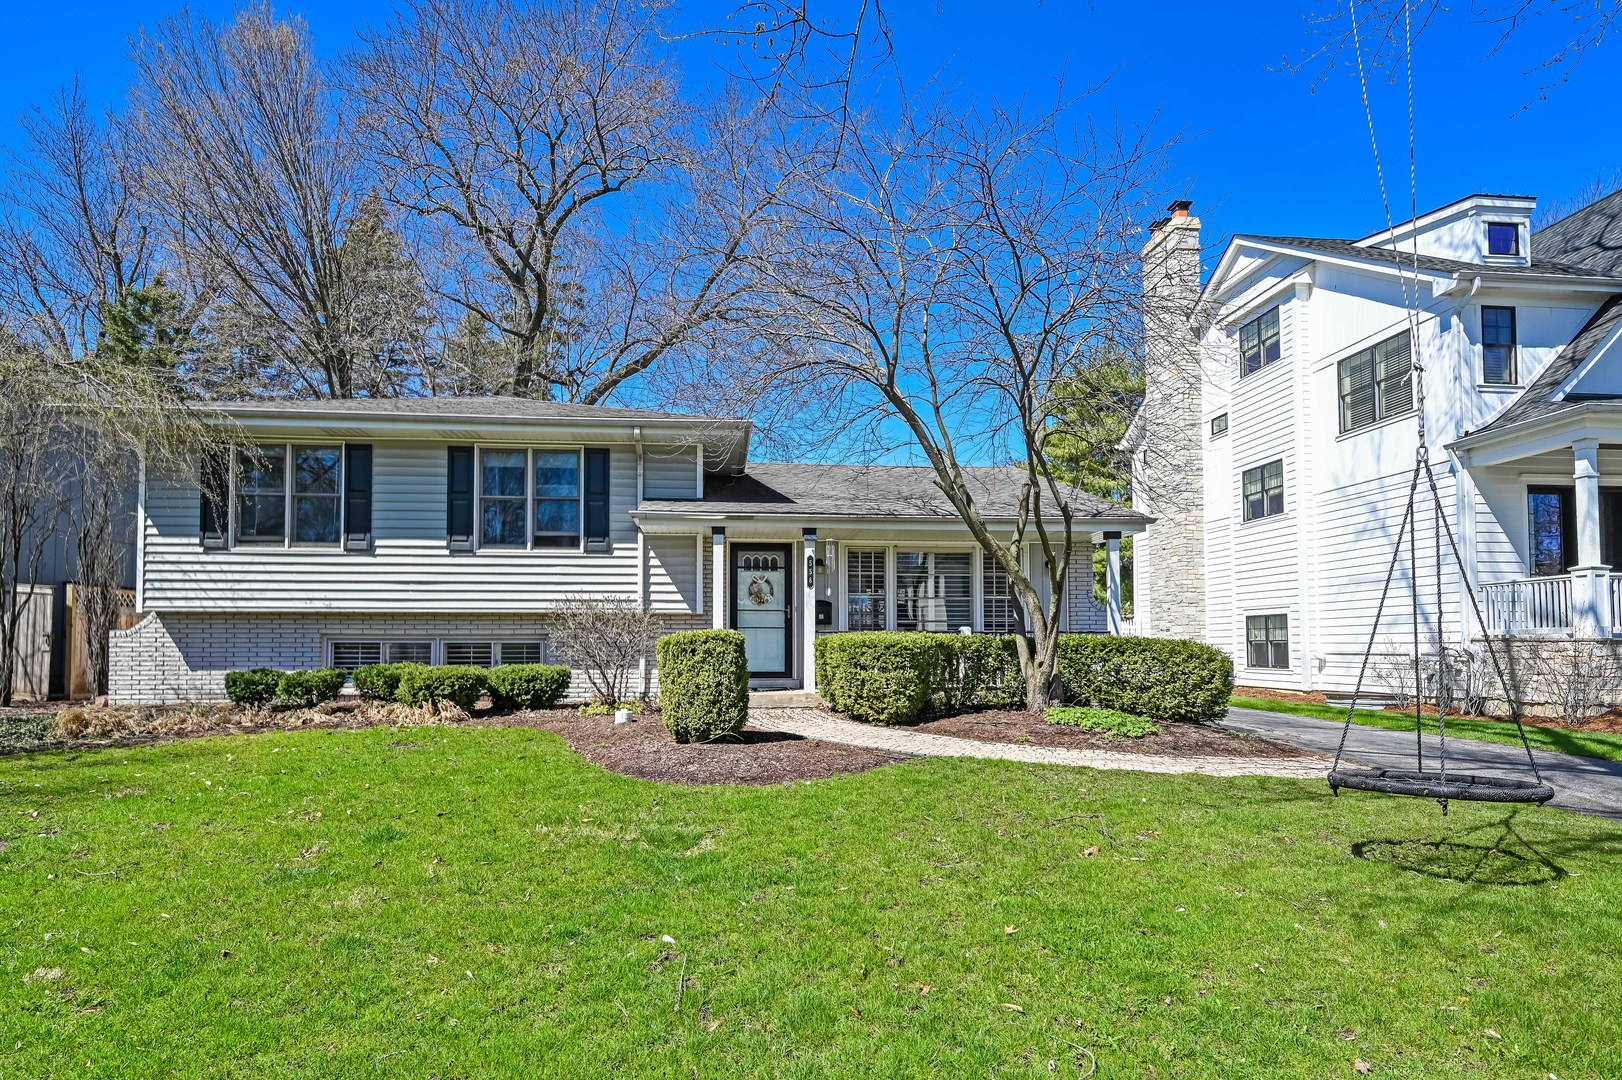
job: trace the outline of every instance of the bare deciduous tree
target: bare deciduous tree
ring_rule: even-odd
[[[641,605],[628,600],[582,594],[565,598],[554,610],[557,628],[552,640],[560,658],[585,674],[597,702],[614,706],[631,700],[632,680],[647,658],[659,633],[658,619]]]
[[[154,250],[144,209],[140,204],[127,146],[118,123],[93,117],[76,82],[22,119],[23,143],[9,152],[10,167],[0,205],[0,300],[19,332],[59,355],[88,355],[101,341],[103,313],[131,290],[146,283],[152,271]]]
[[[1138,259],[1144,213],[1162,180],[1163,150],[1143,131],[1073,127],[1074,109],[1063,105],[1038,114],[997,106],[977,108],[938,93],[914,96],[897,124],[865,120],[853,126],[839,154],[825,162],[782,247],[759,264],[780,297],[781,316],[767,331],[784,336],[784,351],[800,358],[797,369],[829,386],[831,398],[863,408],[876,444],[908,447],[933,467],[937,484],[986,554],[1005,568],[1031,634],[1019,644],[1028,708],[1045,706],[1055,665],[1060,608],[1075,552],[1085,552],[1086,522],[1098,506],[1061,475],[1050,455],[1061,438],[1072,457],[1097,437],[1097,425],[1066,427],[1065,397],[1091,366],[1133,341],[1141,293]],[[1019,488],[1017,521],[1008,529],[987,520],[988,486],[966,467],[984,460],[1014,463],[1004,480]],[[1021,554],[1028,542],[1039,549],[1044,569],[1031,573]]]
[[[725,95],[703,105],[682,97],[661,38],[663,4],[604,0],[415,0],[389,28],[369,33],[349,64],[351,91],[362,105],[363,132],[397,206],[419,217],[424,249],[441,253],[435,286],[462,327],[469,316],[498,335],[506,362],[497,391],[603,403],[627,382],[697,344],[702,332],[734,320],[751,289],[744,252],[778,206],[778,193],[795,166],[765,108]]]
[[[131,94],[131,121],[140,156],[142,180],[178,274],[209,300],[208,328],[222,355],[262,352],[277,362],[251,365],[251,389],[325,397],[351,397],[368,343],[351,341],[353,289],[346,288],[342,239],[348,221],[364,192],[361,160],[345,113],[311,52],[308,30],[302,19],[281,20],[264,4],[243,8],[228,25],[181,13],[138,37],[132,54],[137,75]]]

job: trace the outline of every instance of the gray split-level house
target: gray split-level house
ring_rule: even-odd
[[[862,629],[1010,632],[1020,619],[999,566],[984,557],[924,467],[752,463],[750,421],[495,397],[331,401],[262,401],[222,406],[222,417],[257,447],[235,461],[205,461],[193,475],[145,475],[141,483],[137,605],[146,618],[111,642],[110,699],[114,704],[221,700],[225,672],[259,666],[293,669],[405,660],[482,665],[549,660],[554,606],[575,594],[619,598],[647,605],[669,631],[726,626],[745,632],[753,686],[814,689],[813,647],[816,635]],[[1120,630],[1119,605],[1093,601],[1091,549],[1143,530],[1146,516],[1110,502],[1077,496],[1081,514],[1063,623],[1075,632]],[[1020,473],[991,467],[969,470],[990,519],[1012,535]]]

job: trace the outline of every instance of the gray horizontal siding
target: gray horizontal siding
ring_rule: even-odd
[[[668,535],[649,535],[647,539],[649,562],[648,593],[650,608],[655,612],[684,613],[693,611],[697,605],[700,565],[696,538],[692,536]]]
[[[579,592],[636,599],[638,588],[636,529],[631,515],[636,503],[636,461],[631,446],[611,447],[611,551],[600,553],[569,551],[487,551],[452,556],[445,544],[445,445],[437,443],[377,443],[374,452],[374,552],[350,555],[334,550],[251,548],[205,553],[198,538],[198,490],[195,478],[148,478],[143,523],[143,602],[148,610],[544,612],[565,596]]]
[[[647,446],[644,453],[644,494],[647,499],[694,499],[698,497],[697,485],[698,447],[669,447]]]

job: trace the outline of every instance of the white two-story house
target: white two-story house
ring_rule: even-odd
[[[667,630],[731,627],[743,631],[754,686],[814,688],[813,645],[818,634],[860,629],[1011,632],[1020,624],[1002,568],[983,555],[924,467],[751,463],[751,421],[493,397],[262,402],[221,406],[222,416],[254,449],[203,462],[194,475],[146,475],[141,486],[137,602],[146,619],[112,639],[110,699],[117,703],[220,699],[225,672],[260,666],[290,669],[403,661],[484,666],[555,659],[553,611],[572,596],[614,597],[652,610]],[[1090,569],[1092,548],[1143,529],[1142,513],[1079,494],[1078,565]],[[1013,530],[1017,508],[1018,470],[970,469],[989,520]],[[1063,618],[1072,630],[1102,632],[1119,623],[1119,611],[1093,602],[1091,575],[1083,569],[1066,593]]]
[[[1145,482],[1140,506],[1158,519],[1134,545],[1139,632],[1199,637],[1231,653],[1243,685],[1348,691],[1356,680],[1409,493],[1419,422],[1410,362],[1416,351],[1424,369],[1424,418],[1445,516],[1461,546],[1465,575],[1445,556],[1439,589],[1435,581],[1436,522],[1429,497],[1418,503],[1419,633],[1425,641],[1467,642],[1480,635],[1466,611],[1465,580],[1478,588],[1490,634],[1577,634],[1606,638],[1622,625],[1622,503],[1622,199],[1619,193],[1534,233],[1532,197],[1473,195],[1371,236],[1352,239],[1236,235],[1199,289],[1199,222],[1182,202],[1154,230],[1145,252],[1150,284],[1173,301],[1174,317],[1151,323],[1149,398],[1125,444]],[[1416,624],[1411,564],[1402,558],[1376,649],[1405,651]]]

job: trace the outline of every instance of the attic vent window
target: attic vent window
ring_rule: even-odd
[[[1518,256],[1520,252],[1520,226],[1515,223],[1488,223],[1488,254],[1495,256]]]

